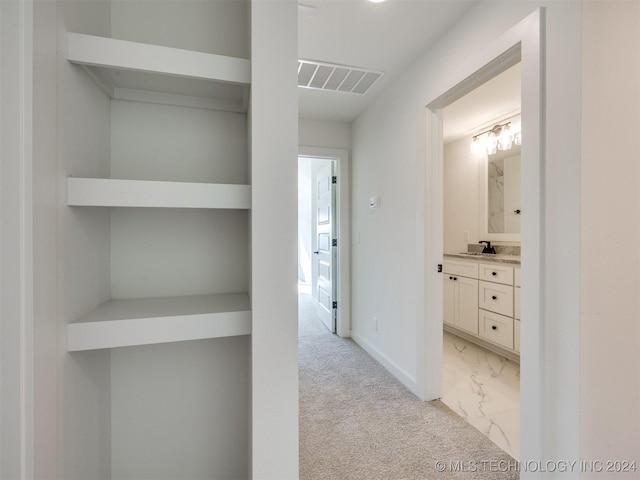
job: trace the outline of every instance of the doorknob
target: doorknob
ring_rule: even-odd
[[[313,253],[315,254],[319,254],[319,249],[318,251],[314,251]]]

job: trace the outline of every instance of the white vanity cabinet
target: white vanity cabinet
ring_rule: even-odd
[[[446,258],[443,264],[444,303],[443,315],[444,329],[515,360],[519,359],[520,309],[520,269],[511,265],[492,262]]]
[[[443,266],[444,278],[444,303],[443,308],[444,322],[471,333],[477,335],[478,331],[477,313],[478,309],[478,295],[477,264],[450,263],[445,262]]]

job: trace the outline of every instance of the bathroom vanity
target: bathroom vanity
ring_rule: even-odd
[[[519,361],[520,343],[520,257],[512,255],[462,254],[444,254],[443,269],[444,298],[443,313],[444,329],[450,332],[513,360]]]

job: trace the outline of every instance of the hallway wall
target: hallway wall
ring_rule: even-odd
[[[410,388],[416,387],[416,332],[422,319],[424,298],[422,268],[424,241],[426,158],[426,104],[482,66],[478,61],[485,49],[516,24],[541,6],[546,8],[546,139],[545,162],[546,203],[544,212],[547,230],[540,233],[546,255],[542,269],[545,273],[544,308],[545,388],[524,400],[523,411],[527,408],[526,402],[544,403],[545,425],[555,425],[545,430],[544,446],[523,443],[523,457],[532,449],[549,458],[577,458],[579,454],[578,411],[578,358],[580,251],[580,88],[581,6],[579,2],[518,2],[487,1],[476,4],[434,47],[429,50],[353,124],[353,236],[361,241],[353,243],[353,337]],[[366,200],[375,194],[380,196],[380,209],[371,211]],[[372,320],[374,316],[379,320],[377,332]]]
[[[615,459],[640,462],[640,353],[638,346],[640,335],[640,250],[640,139],[638,135],[640,120],[640,4],[636,2],[611,2],[589,1],[584,3],[582,74],[582,203],[581,250],[580,405],[581,456],[586,459],[606,461]],[[635,478],[638,473],[585,472],[582,478]],[[602,121],[608,118],[616,118],[615,122]]]

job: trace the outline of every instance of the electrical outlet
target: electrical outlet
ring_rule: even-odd
[[[469,242],[469,231],[464,231],[464,241],[467,245]]]
[[[373,325],[374,331],[378,332],[378,321],[377,317],[374,316],[373,319]]]

